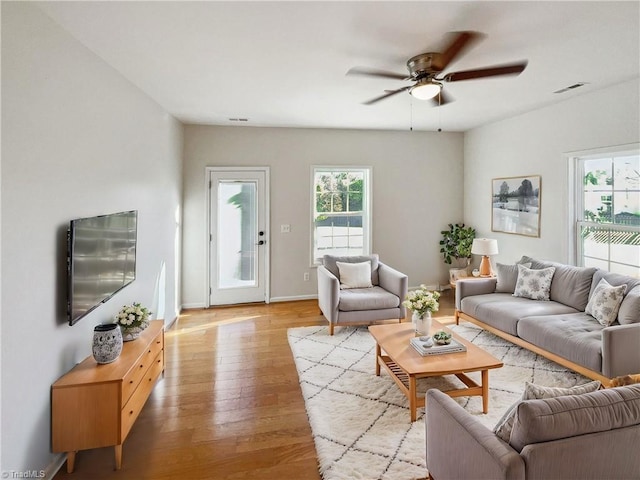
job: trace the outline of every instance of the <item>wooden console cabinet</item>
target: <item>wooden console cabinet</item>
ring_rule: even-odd
[[[91,355],[52,385],[52,444],[53,452],[67,452],[67,472],[73,472],[77,451],[114,445],[115,455],[115,468],[120,470],[122,461],[122,445],[164,368],[164,320],[153,320],[138,339],[124,343],[120,358],[109,364],[99,365]]]

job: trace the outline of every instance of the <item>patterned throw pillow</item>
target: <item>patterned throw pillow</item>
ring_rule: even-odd
[[[511,265],[496,263],[497,281],[495,292],[498,293],[509,293],[513,294],[516,284],[518,273],[517,264]],[[530,263],[523,263],[524,266],[531,268],[532,264]]]
[[[596,391],[601,387],[600,381],[593,381],[588,383],[571,387],[548,387],[534,384],[529,382],[525,382],[525,388],[521,399],[515,402],[505,413],[496,425],[493,431],[497,436],[509,444],[511,432],[513,428],[517,406],[524,400],[536,399],[553,398],[566,395],[579,395]]]
[[[536,270],[525,267],[524,265],[518,264],[518,276],[515,289],[513,296],[527,298],[534,300],[539,300],[548,301],[552,278],[555,272],[555,267],[550,267]]]
[[[592,293],[586,308],[585,312],[595,318],[602,326],[609,326],[615,321],[626,290],[626,283],[617,287],[611,286],[603,277],[600,281]]]

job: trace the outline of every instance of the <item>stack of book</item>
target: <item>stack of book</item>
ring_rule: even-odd
[[[419,339],[425,337],[415,337],[411,339],[410,343],[419,354],[424,356],[463,352],[467,351],[466,346],[451,338],[451,343],[446,345],[440,345],[434,342],[431,347],[427,345],[431,344]]]

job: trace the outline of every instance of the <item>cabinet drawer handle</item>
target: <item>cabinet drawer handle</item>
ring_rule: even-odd
[[[144,364],[142,364],[138,367],[143,368],[144,368]]]
[[[132,409],[129,414],[129,415],[133,415],[134,411]]]
[[[133,384],[134,383],[132,379],[130,382],[130,384]]]

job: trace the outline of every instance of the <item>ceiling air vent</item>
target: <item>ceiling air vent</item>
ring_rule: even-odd
[[[580,82],[553,92],[557,94],[566,92],[574,89],[579,88],[587,84],[586,82]]]
[[[229,118],[229,121],[234,122],[248,122],[248,118]]]

